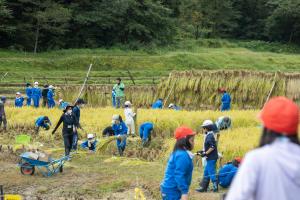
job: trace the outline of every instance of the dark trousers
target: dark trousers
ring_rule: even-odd
[[[72,149],[76,151],[77,150],[78,138],[78,132],[76,131],[73,135],[72,145]]]
[[[48,102],[48,101],[47,97],[43,97],[43,99],[42,106],[45,107],[47,106]]]
[[[0,116],[0,127],[1,127],[3,123],[3,129],[6,130],[7,124],[7,122],[6,117]]]
[[[73,136],[72,134],[67,134],[69,135],[63,135],[65,150],[65,155],[67,156],[69,155],[72,148]]]

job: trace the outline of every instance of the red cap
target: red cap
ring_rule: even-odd
[[[242,158],[240,157],[235,157],[234,160],[235,160],[240,164],[242,160]]]
[[[220,88],[217,90],[221,93],[226,91],[226,89],[224,88]]]
[[[268,101],[264,106],[260,114],[260,117],[263,123],[266,128],[282,134],[283,135],[289,136],[297,134],[299,121],[299,108],[294,102],[290,100],[285,97],[275,97]]]
[[[195,135],[195,132],[191,129],[185,126],[182,126],[178,128],[175,130],[175,139],[178,140],[184,138],[189,135]]]

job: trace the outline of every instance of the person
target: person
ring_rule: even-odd
[[[1,96],[0,101],[0,129],[3,123],[3,130],[6,131],[7,126],[7,122],[5,110],[6,97],[5,96]]]
[[[155,102],[153,103],[152,108],[153,109],[162,109],[163,105],[163,100],[164,99],[160,98]]]
[[[153,123],[149,122],[144,122],[144,123],[140,125],[139,131],[140,137],[142,140],[142,144],[144,147],[149,145],[149,144],[151,140],[151,132],[152,132],[154,127]]]
[[[218,173],[218,182],[220,186],[224,188],[228,188],[230,185],[232,181],[238,170],[238,168],[241,162],[241,158],[239,157],[235,157],[232,162],[229,162],[225,164],[225,165],[221,167]]]
[[[32,88],[30,83],[26,83],[26,87],[25,91],[27,98],[27,106],[31,106],[32,96]]]
[[[78,128],[82,129],[80,122],[80,109],[85,103],[83,99],[79,98],[79,100],[78,98],[73,109],[73,113],[78,121]],[[73,137],[72,148],[75,152],[77,150],[78,138],[78,133],[76,128],[76,132],[74,132]]]
[[[200,183],[200,187],[196,189],[196,191],[201,192],[206,192],[209,185],[210,180],[212,181],[213,185],[213,191],[216,192],[218,191],[218,185],[216,175],[216,165],[218,157],[219,157],[217,148],[217,144],[212,125],[214,123],[210,120],[205,120],[202,126],[203,127],[205,136],[204,141],[204,150],[198,151],[197,154],[202,156],[200,157],[205,157],[206,163],[204,167],[204,172],[202,181]]]
[[[38,133],[40,128],[41,127],[45,129],[45,130],[49,130],[51,125],[52,125],[50,120],[48,116],[40,116],[40,118],[39,116],[35,122],[35,133]]]
[[[229,111],[231,107],[231,95],[230,97],[229,93],[227,93],[226,89],[222,88],[220,90],[219,88],[219,93],[223,94],[222,95],[221,100],[221,109],[222,113],[224,111]]]
[[[125,123],[128,129],[127,135],[130,135],[130,133],[132,137],[135,137],[135,123],[134,118],[136,115],[137,114],[133,112],[131,106],[132,108],[132,105],[130,101],[126,101],[124,105],[125,105],[124,113],[125,117]]]
[[[267,102],[260,113],[260,119],[262,122],[263,127],[259,147],[247,153],[235,177],[227,195],[225,200],[242,200],[246,199],[257,200],[278,199],[283,200],[298,200],[300,196],[300,147],[298,131],[299,125],[299,107],[292,101],[285,97],[274,97]]]
[[[117,138],[116,144],[118,149],[119,155],[122,156],[123,156],[124,151],[126,147],[127,132],[127,128],[125,123],[123,121],[120,115],[113,115],[112,120],[112,128],[114,132],[114,134]]]
[[[116,107],[116,93],[114,89],[112,91],[112,105],[115,109]]]
[[[168,108],[170,109],[177,110],[177,111],[182,109],[178,106],[172,103],[170,104],[169,104]]]
[[[34,83],[34,88],[32,88],[32,97],[35,109],[36,108],[40,107],[39,106],[39,102],[41,97],[42,97],[41,90],[39,87],[39,83],[37,82]]]
[[[54,92],[54,86],[52,85],[51,84],[48,88],[47,96],[47,100],[48,108],[53,108],[55,107]]]
[[[96,140],[94,134],[88,134],[87,136],[87,140],[82,143],[81,142],[81,146],[80,144],[81,148],[88,150],[89,150],[90,153],[94,153],[96,150],[96,146],[98,142],[97,138]]]
[[[222,116],[218,118],[215,123],[216,126],[219,131],[224,130],[226,130],[231,127],[231,118],[227,116]]]
[[[48,96],[47,98],[49,90],[49,85],[47,84],[45,85],[44,86],[42,90],[42,97],[43,101],[42,102],[42,106],[45,107],[48,105]]]
[[[213,132],[216,142],[218,143],[220,136],[220,131],[217,126],[216,123],[215,123],[211,120],[206,120],[202,123],[201,127],[202,127],[204,131],[208,129]],[[205,135],[204,135],[205,137],[207,136]]]
[[[124,92],[125,88],[124,84],[121,82],[121,78],[117,78],[116,81],[118,82],[114,85],[113,89],[115,92],[116,104],[116,108],[121,108],[119,107],[123,106],[124,96],[125,96]]]
[[[21,94],[22,93],[18,92],[16,94],[15,103],[15,107],[21,107],[19,108],[23,107],[24,99]]]
[[[105,128],[102,133],[103,137],[107,137],[114,136],[114,132],[112,128],[112,126],[109,126]]]
[[[175,135],[176,143],[174,147],[173,151],[170,156],[168,162],[165,172],[164,178],[160,186],[161,190],[162,198],[164,200],[188,200],[188,193],[192,178],[193,166],[193,158],[194,154],[190,151],[194,149],[194,140],[195,134],[193,130],[185,126],[181,126],[175,130]]]
[[[74,132],[75,134],[77,127],[78,129],[78,121],[76,117],[73,113],[72,110],[73,110],[73,106],[68,105],[61,116],[57,124],[52,132],[52,134],[54,134],[59,126],[63,123],[62,133],[64,141],[65,151],[65,155],[68,156],[70,155],[70,152],[72,148],[73,138]],[[69,157],[68,159],[70,159]]]
[[[59,109],[64,110],[69,104],[69,103],[64,101],[63,99],[59,99]]]

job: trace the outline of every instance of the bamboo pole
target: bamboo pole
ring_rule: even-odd
[[[165,107],[165,105],[171,94],[174,88],[177,81],[177,79],[176,79],[167,97],[165,101],[164,102],[163,107]]]
[[[83,84],[77,98],[76,99],[74,103],[75,104],[80,97],[83,91],[83,89],[84,89],[86,84],[89,77],[90,72],[93,65],[92,63],[91,63],[88,70]]]
[[[274,79],[272,87],[270,90],[270,91],[264,104],[266,104],[269,100],[272,93],[276,84],[277,72],[276,72],[274,76]]]

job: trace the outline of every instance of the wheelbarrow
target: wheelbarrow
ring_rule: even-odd
[[[43,176],[48,177],[60,172],[61,174],[63,171],[63,166],[65,162],[69,159],[69,156],[65,156],[60,158],[61,159],[52,159],[48,162],[38,160],[30,158],[30,156],[29,158],[30,152],[26,152],[20,155],[21,159],[20,164],[19,162],[20,172],[24,175],[33,175],[35,172],[35,168],[36,168],[41,172]]]

